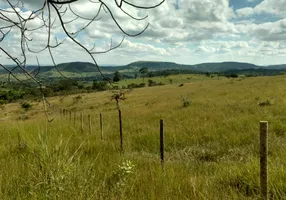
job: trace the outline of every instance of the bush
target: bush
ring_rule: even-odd
[[[9,101],[5,100],[0,99],[0,105],[3,105],[9,103],[7,102]]]
[[[147,85],[145,83],[141,83],[137,86],[140,88],[141,87],[145,87]]]
[[[262,101],[257,104],[262,107],[265,106],[270,106],[274,103],[272,102],[268,99],[266,101]]]
[[[145,87],[145,85],[147,84],[143,83],[138,84],[132,83],[127,86],[129,89],[136,88],[140,88]]]
[[[108,86],[108,82],[107,81],[103,81],[97,82],[95,79],[93,82],[92,89],[95,90],[99,91],[103,91],[108,89],[107,84]]]
[[[54,95],[54,93],[52,89],[50,88],[45,88],[42,90],[45,97],[50,97]]]
[[[22,108],[26,111],[32,108],[32,105],[31,104],[27,102],[23,102],[21,105]]]
[[[157,85],[156,84],[156,82],[150,79],[148,81],[148,85],[149,87]]]
[[[182,96],[183,107],[189,107],[191,103],[190,99],[189,101],[185,96]]]
[[[150,79],[148,81],[148,86],[150,87],[154,86],[165,85],[161,82],[157,83],[154,81]]]
[[[237,74],[229,74],[225,76],[228,78],[238,78],[240,76]]]

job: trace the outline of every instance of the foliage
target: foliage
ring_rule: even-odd
[[[165,85],[161,82],[158,83],[150,79],[148,81],[148,86],[150,87],[154,86]]]
[[[106,81],[101,81],[99,82],[95,80],[93,82],[92,89],[98,91],[103,91],[108,89],[108,82]]]
[[[3,105],[8,103],[8,101],[3,99],[0,99],[0,105]]]
[[[183,107],[189,107],[190,106],[192,102],[189,100],[188,100],[186,96],[182,95],[181,98],[183,103]]]
[[[143,75],[147,73],[148,73],[148,67],[143,67],[139,69],[139,73],[141,73]]]
[[[154,73],[152,72],[148,72],[148,77],[150,78],[154,77]]]
[[[116,82],[120,81],[121,80],[121,76],[119,72],[120,71],[116,71],[114,74],[113,81]]]
[[[234,73],[226,75],[227,78],[238,78],[240,76],[237,74]]]
[[[146,84],[144,83],[134,84],[136,83],[132,83],[128,85],[127,84],[127,88],[131,89],[134,88],[141,88],[146,86]]]
[[[139,69],[139,74],[140,72],[142,79],[143,77],[143,81],[144,83],[144,78],[148,72],[148,67],[143,67]]]
[[[21,107],[26,111],[27,111],[32,108],[32,104],[31,104],[27,102],[23,102],[22,104],[21,102]]]
[[[65,91],[63,90],[70,91],[68,90],[78,89],[79,84],[78,81],[70,79],[65,79],[63,80],[59,80],[57,83],[50,85],[50,88],[52,88],[54,92]]]
[[[262,107],[266,106],[270,106],[274,104],[273,103],[271,100],[267,99],[267,100],[259,102],[258,105]]]
[[[134,173],[135,164],[134,164],[129,160],[127,160],[123,162],[122,165],[119,165],[117,170],[114,170],[111,176],[107,178],[107,185],[109,190],[113,190],[117,191],[121,189],[122,187],[126,186],[129,176]]]
[[[208,77],[210,77],[211,73],[210,72],[206,72],[205,75]]]
[[[24,93],[20,91],[10,90],[0,90],[0,99],[2,102],[3,103],[10,103],[16,100],[21,99],[23,98],[24,94]]]
[[[111,97],[111,101],[114,100],[116,101],[116,105],[118,110],[120,109],[119,102],[122,101],[126,100],[125,93],[126,95],[127,91],[118,91],[120,92],[115,92]]]

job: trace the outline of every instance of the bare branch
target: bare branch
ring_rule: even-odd
[[[94,56],[94,55],[107,53],[120,47],[124,40],[125,36],[135,37],[145,32],[149,25],[148,21],[144,28],[135,33],[130,33],[123,28],[115,12],[120,12],[127,16],[130,20],[141,21],[147,19],[148,15],[141,17],[132,15],[128,8],[142,9],[146,10],[156,8],[162,4],[164,0],[154,5],[150,6],[137,5],[126,0],[115,1],[108,1],[116,5],[117,10],[113,11],[110,4],[101,0],[87,0],[92,4],[98,4],[94,10],[92,17],[86,17],[74,8],[73,4],[80,0],[45,0],[40,8],[32,11],[26,12],[29,8],[25,7],[24,0],[19,0],[15,2],[11,0],[5,0],[6,4],[4,8],[0,8],[0,51],[6,59],[13,63],[13,68],[7,67],[2,62],[2,56],[1,54],[0,66],[8,72],[8,82],[13,77],[21,83],[26,84],[15,75],[20,71],[26,76],[26,81],[34,81],[39,87],[41,92],[44,105],[46,111],[46,100],[43,94],[42,83],[37,78],[40,72],[40,57],[37,55],[42,52],[48,53],[51,61],[60,75],[66,78],[60,71],[54,57],[55,54],[54,49],[60,48],[68,38],[78,47],[90,57],[96,68],[102,77],[107,80],[112,84],[110,80],[103,74]],[[102,10],[110,16],[123,35],[121,41],[117,44],[113,46],[112,38],[108,49],[101,51],[95,51],[95,41],[93,47],[89,49],[84,45],[80,38],[84,31],[89,29],[95,23],[102,19],[100,15]],[[19,38],[17,52],[9,51],[6,43],[10,36]],[[30,72],[27,69],[27,60],[31,55],[36,57],[38,68]],[[47,38],[41,41],[44,44],[37,50],[32,46],[40,40],[34,37],[39,32],[47,36]],[[74,26],[72,30],[68,30],[68,25],[73,25],[79,20],[83,21],[81,27]],[[33,20],[37,20],[36,23],[32,24]],[[54,33],[60,29],[62,32]],[[17,44],[14,41],[13,45]]]

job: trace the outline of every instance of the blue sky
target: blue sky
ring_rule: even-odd
[[[254,7],[260,4],[263,0],[230,0],[229,2],[230,6],[234,8],[234,10],[246,7]]]
[[[124,9],[135,16],[143,16],[148,13],[148,18],[142,21],[136,21],[125,15],[120,10],[113,1],[103,1],[109,6],[115,17],[126,32],[131,33],[142,30],[146,24],[150,24],[148,29],[141,35],[137,37],[126,37],[120,48],[105,54],[93,55],[99,64],[114,64],[121,65],[140,60],[165,61],[187,64],[193,64],[205,62],[216,62],[229,61],[248,62],[260,65],[281,64],[286,62],[286,13],[284,0],[167,0],[158,8],[146,11],[131,8],[123,4]],[[103,51],[109,48],[111,39],[113,46],[119,43],[124,34],[118,28],[110,17],[109,13],[100,12],[101,19],[92,24],[76,39],[89,49],[95,44],[95,51]],[[53,38],[66,39],[64,44],[52,51],[57,63],[75,61],[83,61],[92,62],[91,58],[81,49],[76,46],[63,32],[61,28],[53,29]],[[86,17],[93,17],[98,8],[98,4],[92,4],[83,0],[72,5],[74,10],[80,15]],[[13,30],[10,35],[0,45],[16,56],[20,56],[18,51],[19,47],[19,32]],[[46,31],[42,29],[30,35],[34,40],[28,44],[34,49],[39,49],[46,44],[47,36]],[[43,0],[26,0],[25,8],[20,11],[24,15],[42,5]],[[77,20],[67,26],[68,31],[73,32],[81,28],[87,22],[84,20]],[[42,64],[51,64],[51,60],[47,51],[37,56]],[[28,54],[28,63],[34,64],[36,55]],[[42,22],[35,20],[26,26],[36,27]],[[71,12],[67,12],[65,20],[70,20],[75,17]],[[5,10],[8,6],[0,0],[0,7]],[[144,1],[143,5],[151,5],[157,1]],[[138,0],[129,0],[142,6],[142,1]],[[1,62],[10,63],[6,58],[2,55]],[[0,27],[4,24],[0,19]],[[56,17],[54,11],[52,16]]]

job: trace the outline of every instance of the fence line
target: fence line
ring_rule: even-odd
[[[93,133],[92,132],[92,127],[91,116],[92,115],[88,114],[88,118],[89,130],[89,134]]]
[[[119,124],[120,138],[120,150],[123,151],[123,138],[122,123],[122,119],[121,110],[120,109],[118,110],[119,116]]]
[[[103,124],[102,113],[100,113],[100,128],[101,136],[101,140],[103,140]]]
[[[261,196],[262,200],[267,200],[268,198],[268,168],[267,163],[268,145],[268,122],[266,121],[260,121],[260,180],[261,192]]]
[[[80,116],[81,118],[81,131],[83,134],[83,129],[84,127],[83,122],[84,118],[83,120],[83,114],[82,111]]]
[[[164,166],[164,120],[162,119],[160,119],[160,154],[162,169]]]
[[[267,164],[268,157],[267,159],[268,151],[268,122],[266,121],[260,121],[260,187],[261,199],[263,200],[267,200],[268,198],[268,162]],[[165,146],[164,135],[164,120],[160,118],[160,158],[162,169],[164,169],[165,158],[164,151]],[[123,152],[123,136],[122,117],[122,113],[120,109],[118,111],[119,124],[120,144],[120,151]],[[103,117],[102,113],[99,113],[99,119],[100,135],[102,141],[103,139]],[[88,120],[89,134],[93,133],[92,132],[92,123],[91,116],[92,115],[88,114]],[[84,130],[84,116],[82,112],[80,113],[81,125],[81,132],[85,131]],[[68,117],[68,111],[65,109],[60,109],[60,115],[64,118]],[[76,124],[76,112],[74,112],[74,127]],[[72,113],[70,112],[69,111],[70,117],[70,122],[72,122],[71,117]]]

